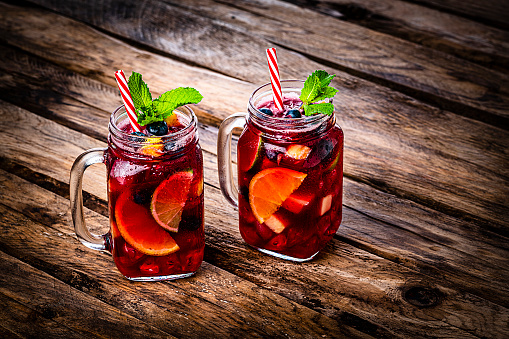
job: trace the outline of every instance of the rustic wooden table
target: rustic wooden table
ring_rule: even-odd
[[[0,136],[0,337],[180,337],[184,338],[235,337],[340,337],[413,338],[418,337],[509,338],[509,131],[509,13],[507,1],[438,1],[344,0],[312,1],[232,0],[98,1],[36,0],[0,2],[0,110],[2,126]],[[109,114],[121,103],[114,77],[116,69],[141,72],[155,94],[183,85],[197,88],[206,98],[196,107],[205,169],[205,260],[195,277],[170,282],[134,283],[125,279],[116,269],[109,253],[89,250],[78,241],[70,224],[69,173],[73,160],[84,150],[105,145]],[[336,117],[345,134],[343,223],[331,243],[311,262],[297,264],[270,257],[248,248],[239,235],[237,211],[226,203],[218,187],[216,147],[218,125],[227,115],[245,110],[249,96],[258,85],[269,81],[265,53],[267,47],[277,47],[281,77],[303,79],[317,68],[336,74]],[[108,228],[105,169],[99,164],[88,171],[84,186],[87,221],[99,233]]]

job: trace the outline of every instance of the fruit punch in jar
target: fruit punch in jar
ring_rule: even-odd
[[[204,208],[202,156],[196,132],[196,119],[188,108],[182,107],[172,115],[174,119],[168,135],[144,137],[131,134],[132,130],[126,119],[110,123],[117,124],[110,127],[109,145],[107,157],[109,204],[112,243],[111,250],[116,264],[121,273],[132,280],[155,280],[175,278],[192,275],[201,264],[204,252],[204,243],[203,212]]]
[[[261,87],[253,93],[249,103],[245,127],[238,142],[237,162],[238,166],[238,191],[239,229],[243,238],[247,243],[263,252],[282,258],[297,261],[311,260],[331,239],[338,229],[342,218],[343,132],[336,123],[334,114],[321,114],[305,115],[304,107],[310,111],[320,109],[311,103],[304,106],[300,96],[304,81],[282,81],[283,99],[283,110],[276,110],[269,84]],[[326,108],[328,112],[333,113],[333,106],[329,103]]]
[[[138,112],[138,120],[141,126],[140,131],[135,132],[123,105],[116,109],[110,118],[108,142],[108,149],[101,150],[102,162],[106,163],[110,222],[110,233],[102,237],[106,238],[104,249],[79,234],[79,225],[74,224],[80,240],[90,248],[111,250],[117,269],[128,279],[138,281],[150,281],[182,278],[193,275],[202,263],[204,252],[204,224],[203,163],[202,152],[198,142],[196,117],[189,106],[171,107],[171,114],[158,114],[164,109],[153,104],[154,112],[149,112],[144,115]],[[136,106],[137,105],[136,88],[131,82],[132,75],[128,83]],[[192,102],[200,101],[195,98],[183,101]],[[146,103],[153,100],[144,99]]]

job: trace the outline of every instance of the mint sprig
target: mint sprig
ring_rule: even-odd
[[[325,70],[316,70],[307,78],[301,91],[300,99],[303,103],[304,112],[306,116],[313,115],[319,113],[330,115],[334,113],[334,107],[332,103],[320,102],[328,98],[333,98],[338,91],[338,90],[328,85],[336,75],[329,75]]]
[[[149,89],[147,85],[142,79],[142,75],[134,71],[129,78],[128,85],[135,108],[137,112],[137,122],[143,126],[154,122],[161,121],[172,114],[175,109],[186,104],[197,104],[204,98],[196,89],[189,87],[179,87],[164,93],[158,98],[153,100]]]

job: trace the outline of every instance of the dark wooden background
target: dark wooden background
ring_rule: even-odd
[[[509,76],[509,1],[431,0],[400,1],[382,0],[277,1],[263,0],[188,0],[112,1],[36,0],[0,2],[0,267],[0,338],[153,337],[203,338],[228,337],[496,338],[509,338]],[[178,86],[197,87],[206,98],[194,108],[199,118],[200,142],[204,151],[206,212],[205,217],[206,244],[205,261],[195,277],[171,282],[131,283],[121,276],[108,253],[91,251],[79,243],[70,224],[68,174],[73,161],[85,149],[105,146],[109,114],[121,103],[114,76],[116,69],[141,72],[155,95]],[[237,229],[237,213],[220,194],[217,173],[216,139],[218,126],[226,116],[246,109],[248,97],[256,87],[269,81],[264,49],[276,46],[282,79],[303,79],[317,68],[336,74],[336,117],[345,134],[343,223],[333,240],[315,260],[301,264],[282,261],[254,251],[244,244]],[[84,186],[87,224],[98,233],[108,230],[105,168],[96,166],[88,170]]]

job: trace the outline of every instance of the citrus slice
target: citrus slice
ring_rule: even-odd
[[[161,182],[154,192],[151,201],[151,212],[153,217],[160,226],[169,231],[178,232],[178,227],[180,222],[183,209],[188,196],[193,176],[192,170],[175,173],[165,180]]]
[[[249,202],[254,215],[261,224],[270,217],[273,213],[277,211],[284,201],[301,185],[307,174],[281,167],[276,167],[263,170],[256,174],[252,179],[249,186]]]
[[[145,145],[140,148],[140,153],[144,154],[145,155],[154,157],[158,157],[164,154],[164,146],[161,142],[159,138],[148,138],[147,141],[148,145]]]
[[[286,155],[294,159],[299,160],[305,160],[311,152],[311,148],[308,147],[304,145],[294,144],[292,144],[287,148]]]
[[[128,244],[138,251],[147,255],[162,256],[178,251],[179,247],[171,235],[156,223],[149,210],[145,207],[134,202],[130,191],[126,191],[119,196],[116,202],[115,213],[116,225],[120,234]]]

